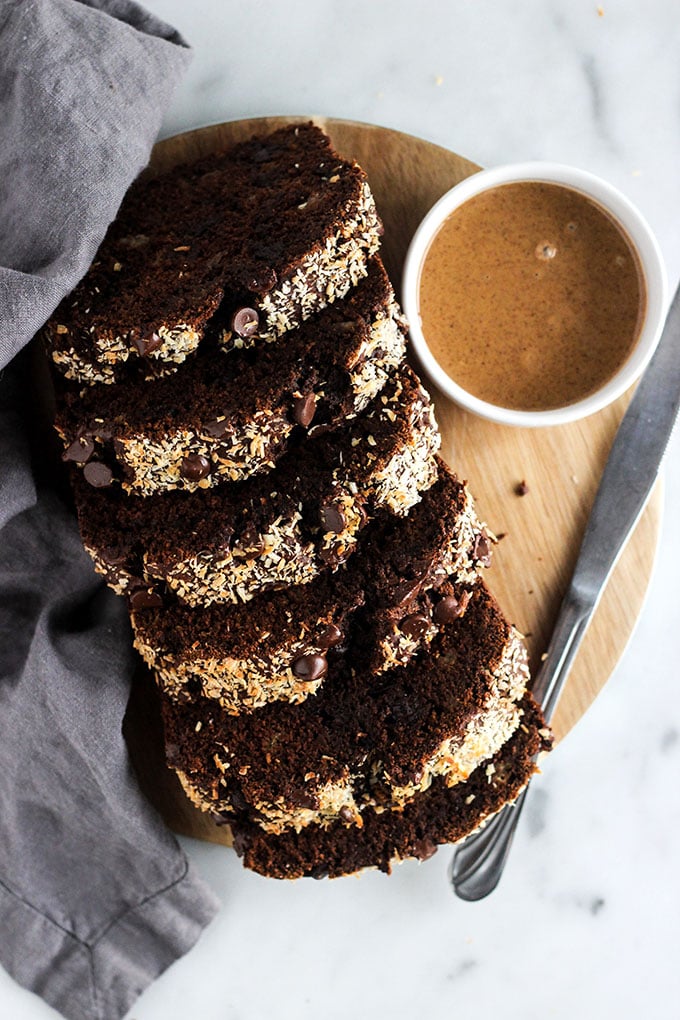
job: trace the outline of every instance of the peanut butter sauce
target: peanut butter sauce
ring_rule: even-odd
[[[537,182],[520,182],[502,185],[475,196],[451,213],[437,232],[426,253],[419,280],[419,305],[423,333],[439,365],[466,391],[492,404],[519,410],[545,410],[573,403],[598,390],[624,363],[636,342],[647,302],[639,260],[628,238],[606,211],[588,197],[566,186]]]

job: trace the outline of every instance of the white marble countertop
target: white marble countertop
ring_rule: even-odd
[[[677,571],[680,561],[680,435],[675,434],[666,463],[666,513],[658,560],[643,613],[623,660],[596,703],[546,763],[531,799],[504,878],[495,894],[476,905],[455,900],[445,876],[452,852],[443,849],[427,862],[401,864],[389,879],[378,873],[332,882],[276,883],[245,872],[232,851],[184,839],[182,844],[223,900],[223,909],[195,948],[148,989],[130,1013],[130,1020],[261,1020],[327,1020],[457,1015],[510,1020],[670,1017],[680,996],[680,798],[680,718],[677,653],[680,618]],[[285,4],[207,0],[147,0],[147,7],[179,28],[195,48],[195,59],[164,126],[164,135],[219,120],[271,114],[322,114],[380,124],[423,136],[485,165],[534,158],[571,162],[608,178],[637,203],[659,237],[673,290],[680,276],[680,18],[676,0],[560,0],[290,0]],[[0,973],[0,1017],[40,1020],[57,1014]]]

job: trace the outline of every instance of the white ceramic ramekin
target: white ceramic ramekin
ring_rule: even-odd
[[[659,340],[667,308],[667,283],[665,267],[658,244],[647,223],[635,206],[620,192],[606,181],[585,171],[563,165],[545,162],[526,162],[480,171],[465,179],[445,194],[430,210],[417,229],[409,247],[404,266],[402,289],[403,308],[409,321],[413,347],[424,371],[441,390],[460,405],[481,416],[503,424],[532,427],[563,424],[592,414],[618,398],[640,375],[650,359]],[[646,287],[646,310],[637,343],[626,361],[611,379],[593,394],[577,402],[555,409],[540,411],[527,411],[505,408],[485,402],[464,390],[436,361],[423,334],[419,309],[419,278],[427,249],[443,221],[457,208],[475,195],[499,185],[518,181],[545,182],[561,184],[586,195],[603,207],[619,223],[637,251]]]

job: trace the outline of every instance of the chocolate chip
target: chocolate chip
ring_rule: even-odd
[[[67,448],[62,455],[62,460],[66,462],[71,462],[82,465],[86,464],[94,452],[94,443],[92,439],[87,437],[80,437],[72,442]]]
[[[237,542],[238,548],[235,552],[239,552],[248,560],[255,559],[263,553],[265,548],[265,542],[263,536],[254,525],[249,524],[244,530]]]
[[[319,810],[320,806],[319,798],[313,791],[299,790],[295,790],[292,799],[295,805],[295,806],[305,808],[314,811]]]
[[[471,597],[469,592],[463,591],[459,600],[453,595],[446,596],[439,601],[434,608],[433,613],[433,619],[439,625],[443,625],[449,623],[462,616],[466,609]]]
[[[336,504],[327,504],[321,507],[320,516],[322,525],[324,530],[338,534],[342,532],[346,525],[346,517],[341,507]]]
[[[85,466],[83,470],[84,477],[91,486],[97,488],[110,486],[113,480],[113,474],[110,468],[106,465],[97,461],[89,461]]]
[[[177,701],[183,704],[193,704],[200,695],[201,689],[200,684],[195,681],[190,681],[176,692],[176,697]]]
[[[235,788],[230,791],[230,794],[229,794],[231,805],[236,811],[245,811],[248,807],[248,803],[241,790]]]
[[[343,631],[337,626],[331,623],[324,628],[315,641],[321,649],[326,650],[341,643],[344,636]]]
[[[329,877],[329,872],[328,868],[324,865],[316,865],[309,871],[308,876],[316,880],[320,880]]]
[[[251,272],[245,279],[247,289],[259,293],[265,293],[273,288],[277,281],[277,276],[276,271],[269,267],[264,267],[255,272]]]
[[[206,435],[214,439],[224,439],[231,431],[229,424],[226,419],[221,420],[215,419],[204,424],[201,431]]]
[[[185,479],[191,482],[198,482],[210,473],[211,465],[209,460],[204,456],[200,454],[192,454],[183,458],[180,465],[180,475]]]
[[[491,546],[487,535],[483,532],[476,537],[473,552],[473,557],[481,566],[488,567],[491,562]]]
[[[129,598],[129,605],[131,610],[136,611],[155,608],[159,608],[163,605],[163,601],[161,597],[156,591],[140,588],[130,593]]]
[[[310,425],[315,415],[316,409],[316,398],[314,393],[309,393],[303,396],[294,398],[293,411],[293,416],[296,423],[306,428]]]
[[[156,351],[162,344],[162,339],[157,333],[153,332],[150,337],[135,336],[132,341],[133,345],[136,349],[140,356],[144,357]]]
[[[347,804],[340,807],[338,812],[339,818],[343,821],[347,823],[352,823],[355,819],[355,815],[351,808]]]
[[[386,636],[385,640],[389,646],[393,657],[395,661],[403,661],[403,649],[401,649],[401,636],[397,633],[391,632]]]
[[[317,553],[319,560],[327,567],[335,568],[341,563],[348,557],[341,555],[339,549],[328,547],[322,547]]]
[[[403,619],[399,624],[399,628],[402,633],[413,640],[418,640],[428,631],[430,624],[430,620],[422,614],[411,614]]]
[[[105,547],[99,550],[99,557],[108,567],[116,567],[124,565],[128,560],[130,554],[129,549],[123,549],[111,547]]]
[[[314,681],[322,678],[326,674],[328,667],[328,663],[325,655],[309,653],[301,656],[294,660],[292,666],[292,670],[295,676],[306,681]]]
[[[423,837],[423,838],[415,841],[413,845],[413,850],[415,857],[422,861],[429,859],[435,854],[438,848],[436,843],[428,837]]]
[[[439,626],[451,622],[460,616],[460,604],[454,595],[449,595],[440,600],[433,609],[433,619]]]
[[[258,313],[255,309],[248,307],[242,307],[235,312],[232,318],[231,328],[238,336],[246,338],[257,334],[259,325],[259,317]]]
[[[525,480],[523,480],[517,484],[515,491],[518,496],[522,496],[526,495],[529,491],[529,487]]]

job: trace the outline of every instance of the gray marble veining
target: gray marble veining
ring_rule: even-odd
[[[447,850],[421,865],[404,863],[389,880],[378,873],[336,882],[275,883],[243,871],[235,856],[218,847],[185,841],[186,848],[223,898],[225,908],[196,948],[147,991],[132,1012],[130,1020],[265,1020],[342,1020],[347,1017],[405,1020],[423,1016],[471,1015],[480,1020],[571,1020],[575,1017],[670,1017],[680,996],[680,879],[676,862],[680,856],[680,702],[678,698],[680,438],[675,434],[666,465],[666,521],[647,603],[624,659],[589,712],[544,765],[501,886],[490,899],[473,905],[454,900],[446,882]],[[641,208],[659,237],[673,289],[680,277],[680,23],[677,0],[603,0],[602,5],[581,0],[372,0],[291,0],[285,5],[197,0],[148,0],[147,7],[179,27],[196,49],[195,61],[164,126],[165,134],[220,120],[276,113],[319,113],[382,124],[425,137],[487,165],[536,157],[573,163],[609,178]],[[0,1017],[35,1020],[55,1014],[0,973]]]

